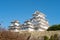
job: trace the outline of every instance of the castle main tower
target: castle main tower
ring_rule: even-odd
[[[49,24],[46,18],[46,15],[38,11],[36,11],[33,15],[32,19],[30,19],[32,23],[34,26],[33,30],[34,28],[34,30],[43,31],[47,30],[49,26]]]

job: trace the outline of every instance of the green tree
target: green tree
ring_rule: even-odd
[[[60,30],[60,24],[56,25],[53,25],[48,28],[47,31],[53,31]]]
[[[54,40],[58,40],[58,34],[55,34],[54,36]]]
[[[51,36],[49,40],[54,40],[54,36]]]
[[[48,36],[44,36],[44,40],[49,40]]]
[[[49,40],[58,40],[58,34],[55,34],[51,36]]]

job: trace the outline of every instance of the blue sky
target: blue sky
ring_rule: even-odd
[[[49,25],[60,24],[60,0],[0,0],[0,23],[4,26],[2,27],[8,28],[8,26],[9,26],[11,21],[14,20],[19,20],[20,22],[21,23],[22,23],[26,20],[32,17],[32,14],[37,10],[41,11],[42,12],[47,15],[47,20],[49,21]]]

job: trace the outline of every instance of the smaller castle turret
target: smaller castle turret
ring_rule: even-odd
[[[16,32],[20,31],[20,26],[21,26],[18,20],[14,20],[13,22],[12,20],[10,27],[9,25],[9,30],[12,31]]]

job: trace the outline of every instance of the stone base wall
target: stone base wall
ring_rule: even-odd
[[[36,31],[30,32],[32,34],[30,35],[39,36],[45,36],[43,35],[50,36],[56,34],[60,35],[60,31],[40,31],[42,32]]]
[[[58,34],[60,36],[60,31],[22,31],[19,33],[27,32],[31,33],[31,35],[30,40],[44,40],[44,36],[46,36],[50,38],[52,35]],[[60,38],[59,36],[59,40],[60,40]]]
[[[39,31],[21,31],[17,33],[16,32],[4,31],[3,32],[0,32],[0,40],[44,40],[44,36],[47,36],[50,37],[51,35],[58,34],[60,36],[60,31],[44,31],[44,32],[39,32]],[[59,38],[60,38],[60,37]],[[60,40],[60,39],[59,39]]]

